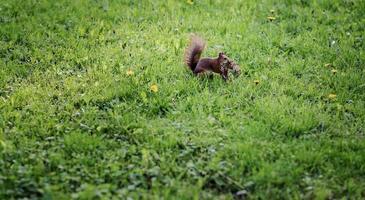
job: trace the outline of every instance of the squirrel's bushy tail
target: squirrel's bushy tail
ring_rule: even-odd
[[[184,61],[187,66],[193,71],[194,71],[203,51],[205,47],[205,43],[203,39],[198,36],[194,35],[192,35],[190,39],[190,41],[189,45],[185,51]]]

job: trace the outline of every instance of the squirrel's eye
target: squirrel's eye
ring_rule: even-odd
[[[227,60],[226,56],[224,59],[225,60]]]

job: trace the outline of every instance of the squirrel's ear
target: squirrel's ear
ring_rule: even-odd
[[[219,53],[219,57],[221,57],[225,54],[222,52],[221,52]]]

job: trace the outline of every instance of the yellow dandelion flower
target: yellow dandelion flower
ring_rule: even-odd
[[[273,16],[268,16],[267,19],[271,21],[275,20],[277,18]]]
[[[158,93],[158,86],[156,84],[152,84],[150,87],[150,89],[151,91],[156,93],[157,91]]]
[[[195,4],[194,3],[193,0],[187,0],[187,3],[191,5]]]
[[[260,83],[260,82],[261,81],[257,80],[252,81],[257,85]]]
[[[134,75],[134,73],[130,68],[128,71],[127,69],[126,75],[130,76]]]
[[[331,71],[334,75],[338,72],[337,71],[336,69],[332,69]]]
[[[336,98],[338,96],[336,94],[332,94],[332,93],[328,95],[328,98],[331,99],[331,100]]]

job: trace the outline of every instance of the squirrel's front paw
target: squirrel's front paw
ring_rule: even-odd
[[[222,75],[223,80],[226,81],[228,80],[228,76],[224,75]]]

